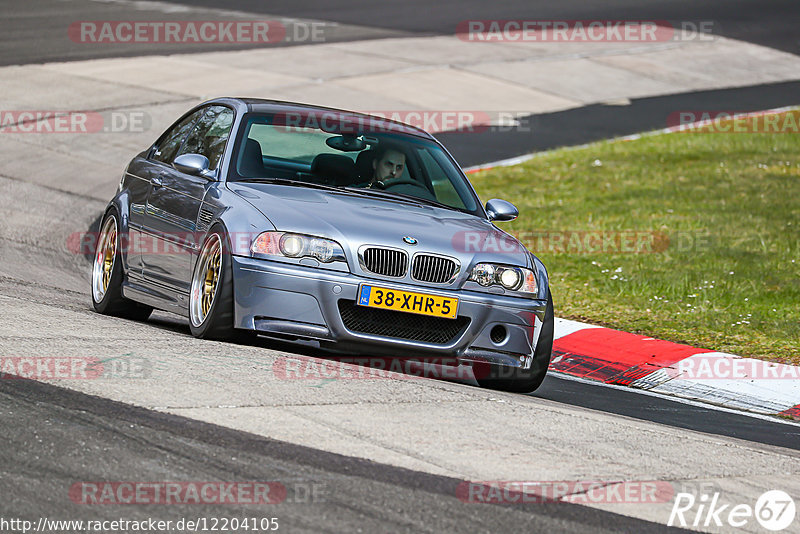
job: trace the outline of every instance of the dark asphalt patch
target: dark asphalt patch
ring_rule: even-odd
[[[789,106],[800,105],[800,81],[785,82],[719,90],[697,91],[631,100],[629,105],[614,105],[596,104],[563,111],[519,117],[521,128],[507,127],[493,127],[481,132],[444,132],[436,134],[436,138],[446,146],[462,167],[468,167],[559,147],[574,146],[601,140],[671,127],[667,118],[679,111],[717,111],[750,112]]]
[[[795,450],[800,450],[800,425],[791,425],[690,404],[672,400],[664,396],[647,395],[637,391],[605,387],[599,384],[562,378],[554,374],[549,374],[541,386],[532,396],[557,402],[670,426]]]

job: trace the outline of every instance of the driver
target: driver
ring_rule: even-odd
[[[396,178],[402,176],[405,166],[405,155],[395,147],[385,146],[378,148],[373,163],[373,178],[370,183],[371,185],[378,181],[384,181]]]
[[[372,177],[368,182],[360,184],[356,184],[356,187],[372,187],[378,182],[384,182],[402,176],[405,169],[406,158],[404,153],[398,147],[391,145],[380,145],[375,149],[375,154],[372,160]]]
[[[383,189],[390,188],[394,193],[436,201],[436,197],[432,190],[407,175],[405,179],[403,177],[405,173],[407,159],[406,154],[401,147],[393,144],[380,144],[374,150],[375,154],[372,160],[372,176],[370,181],[354,185],[357,187],[376,188]],[[362,170],[362,176],[370,172],[366,162],[362,165],[367,168]]]

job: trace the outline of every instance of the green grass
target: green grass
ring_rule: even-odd
[[[470,177],[482,198],[506,198],[520,208],[520,219],[499,226],[519,236],[547,265],[557,315],[706,348],[758,358],[800,364],[800,134],[712,133],[653,134],[634,141],[613,141],[545,153],[521,165],[482,171]],[[591,252],[571,239],[585,231],[657,236],[648,253],[615,252]],[[555,236],[562,236],[567,244],[560,246]],[[530,238],[547,234],[551,239]]]

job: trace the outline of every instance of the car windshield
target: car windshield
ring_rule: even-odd
[[[438,143],[408,133],[408,127],[356,115],[327,111],[317,114],[311,111],[299,113],[248,114],[244,118],[237,140],[228,181],[254,181],[275,180],[285,185],[300,182],[304,184],[320,184],[382,198],[394,196],[475,214],[482,215],[478,199],[460,170]]]

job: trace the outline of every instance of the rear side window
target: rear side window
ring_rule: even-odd
[[[258,142],[262,150],[262,155],[279,160],[285,160],[298,163],[310,164],[317,155],[322,153],[333,154],[342,154],[355,159],[356,153],[343,153],[328,146],[325,141],[332,136],[321,130],[312,128],[294,127],[267,124],[251,123],[247,133],[247,139],[252,139]]]
[[[197,120],[207,109],[200,109],[186,117],[164,135],[158,145],[151,159],[170,165],[174,159],[178,155],[178,151]]]
[[[192,131],[177,154],[200,154],[206,156],[210,163],[209,169],[213,170],[217,168],[230,134],[234,116],[234,112],[229,108],[222,106],[210,106],[195,125]]]

